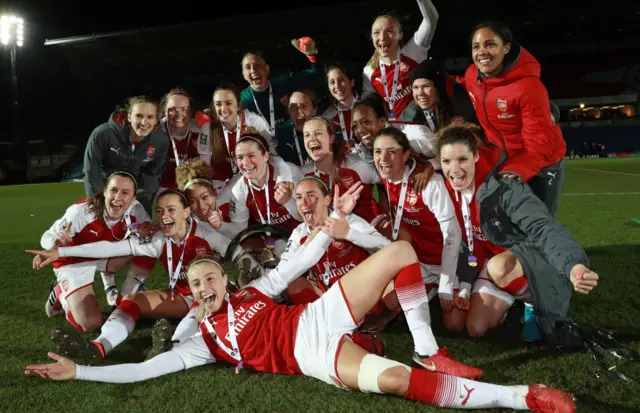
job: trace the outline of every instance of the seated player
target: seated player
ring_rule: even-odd
[[[301,220],[298,214],[293,197],[293,186],[299,179],[299,170],[294,165],[283,162],[279,164],[270,161],[271,157],[266,141],[258,134],[246,133],[238,139],[235,152],[236,159],[241,175],[237,175],[227,186],[222,195],[224,199],[230,199],[230,221],[236,225],[238,231],[245,229],[250,223],[279,226],[290,232],[299,224]],[[253,239],[255,248],[269,248],[278,258],[286,247],[287,239],[280,239],[275,236],[266,236],[258,240]]]
[[[351,342],[349,336],[380,298],[388,283],[398,276],[420,272],[419,261],[411,245],[399,240],[377,252],[343,277],[314,303],[289,306],[275,303],[273,297],[279,296],[292,280],[288,275],[296,271],[274,271],[235,292],[228,292],[229,281],[223,269],[213,258],[203,257],[197,259],[189,266],[188,277],[190,288],[203,309],[200,331],[183,344],[142,363],[114,365],[101,367],[82,366],[54,353],[48,353],[56,362],[51,364],[26,366],[25,374],[56,380],[79,380],[118,383],[138,382],[217,361],[235,366],[237,371],[245,368],[261,372],[292,375],[306,375],[343,389],[358,390],[362,392],[395,395],[426,404],[444,407],[474,409],[497,407],[546,413],[574,413],[576,408],[568,393],[538,384],[527,386],[503,386],[480,382],[419,368],[413,368],[398,362],[371,354]],[[321,230],[305,248],[305,254],[297,254],[301,261],[289,261],[289,266],[308,266],[333,240]]]
[[[57,247],[47,251],[27,251],[47,259],[40,263],[40,267],[64,257],[103,258],[125,256],[144,256],[158,258],[169,273],[169,284],[167,289],[140,292],[124,297],[107,321],[102,326],[101,335],[93,341],[93,345],[85,351],[94,360],[103,358],[125,339],[133,331],[140,316],[156,318],[176,318],[181,319],[188,314],[194,301],[186,280],[187,263],[196,257],[215,252],[223,256],[231,242],[228,238],[214,230],[207,224],[201,224],[190,218],[190,210],[183,194],[175,190],[166,190],[156,199],[156,217],[162,229],[154,235],[150,242],[141,242],[131,239],[114,242],[102,241],[67,247]],[[79,335],[54,328],[52,339],[64,351],[68,353],[78,350],[74,343],[82,339]],[[179,328],[174,335],[178,341],[183,333]],[[242,253],[240,248],[234,255]]]
[[[459,272],[481,270],[473,286],[466,326],[470,335],[478,337],[499,326],[515,298],[534,305],[537,317],[533,316],[533,306],[525,310],[525,334],[528,326],[538,335],[537,326],[548,342],[564,345],[565,335],[561,329],[556,327],[556,322],[566,319],[571,295],[571,283],[576,292],[587,294],[597,285],[598,275],[587,268],[589,260],[585,252],[566,229],[553,218],[543,202],[534,195],[527,185],[497,176],[500,164],[504,159],[501,151],[494,145],[482,145],[478,135],[480,131],[477,126],[468,124],[463,126],[452,125],[439,132],[438,150],[447,186],[455,205],[458,218],[465,230],[466,239],[467,263]],[[468,296],[469,290],[460,294]]]
[[[311,268],[311,276],[320,292],[325,293],[348,272],[362,263],[370,254],[387,246],[391,242],[378,232],[369,224],[357,215],[349,213],[354,202],[347,205],[336,196],[335,213],[329,216],[329,208],[331,201],[328,190],[322,181],[314,177],[307,177],[300,181],[296,188],[296,200],[300,214],[306,220],[295,229],[290,239],[288,248],[282,258],[283,261],[294,260],[299,249],[321,229],[335,240],[327,248],[325,253]],[[446,349],[439,349],[430,327],[430,316],[426,291],[420,272],[412,272],[413,278],[407,273],[400,274],[390,282],[382,295],[385,304],[395,309],[399,305],[404,312],[415,345],[414,362],[426,368],[434,366],[439,371],[451,374],[460,367],[449,357]],[[314,301],[313,291],[304,287],[304,279],[298,279],[289,286],[289,291],[294,287],[300,291],[291,300],[298,303]],[[369,313],[368,318],[372,316],[376,314]]]
[[[74,204],[67,209],[63,217],[57,220],[41,237],[41,246],[46,250],[63,246],[87,245],[97,241],[120,241],[141,230],[140,224],[149,223],[150,219],[142,206],[136,199],[137,183],[128,172],[114,172],[107,179],[104,191]],[[108,256],[93,258],[62,257],[52,261],[56,281],[45,306],[46,314],[50,317],[64,313],[69,323],[81,332],[95,331],[102,323],[102,313],[93,289],[93,285],[96,271],[101,272],[107,298],[110,305],[115,305],[118,294],[113,273],[129,261],[129,259],[109,262]],[[137,260],[131,265],[140,268],[136,272],[149,272],[155,264],[155,260]],[[133,292],[131,271],[122,291]],[[33,269],[39,269],[42,264],[41,256],[34,256]]]
[[[392,228],[391,240],[399,240],[400,230],[404,229],[410,236],[420,260],[424,282],[433,293],[437,290],[443,312],[443,323],[448,330],[458,331],[464,327],[464,314],[455,304],[456,292],[458,281],[456,272],[461,231],[455,216],[455,209],[447,191],[442,176],[435,173],[423,191],[417,192],[408,184],[415,174],[423,172],[426,166],[413,157],[408,138],[402,131],[393,127],[388,127],[380,131],[373,141],[374,155],[374,163],[383,180],[390,206],[391,217],[386,219]]]

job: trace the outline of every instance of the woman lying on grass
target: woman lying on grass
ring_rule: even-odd
[[[401,363],[368,353],[350,340],[350,335],[378,301],[389,282],[400,273],[420,272],[418,259],[409,242],[397,241],[376,252],[344,276],[314,303],[287,306],[276,304],[272,299],[283,292],[292,280],[285,275],[296,271],[274,271],[231,293],[227,276],[216,260],[208,256],[196,258],[188,269],[188,282],[194,297],[204,310],[199,333],[172,349],[142,363],[94,367],[77,365],[72,361],[54,353],[48,353],[57,363],[27,366],[25,374],[53,380],[81,380],[114,383],[128,383],[141,381],[218,361],[234,365],[238,371],[245,367],[256,371],[292,375],[306,375],[347,390],[396,395],[426,404],[444,407],[474,409],[497,407],[546,413],[575,412],[575,406],[570,395],[560,390],[537,384],[526,386],[503,386],[479,382],[418,368],[411,368]],[[303,259],[313,259],[334,240],[321,230],[304,248],[306,253],[298,255]],[[296,266],[306,264],[294,259],[289,263]]]

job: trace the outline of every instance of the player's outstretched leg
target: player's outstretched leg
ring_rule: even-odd
[[[445,348],[439,349],[431,329],[427,294],[423,281],[417,256],[411,244],[405,241],[397,241],[376,252],[347,274],[339,281],[354,320],[362,320],[380,299],[388,283],[393,280],[396,293],[414,340],[415,349],[414,360],[423,367],[430,370],[470,378],[479,378],[483,371],[458,362],[449,356]]]
[[[368,353],[347,340],[342,346],[337,361],[337,373],[342,383],[351,388],[369,393],[392,394],[429,405],[451,408],[466,409],[507,408],[518,410],[529,410],[539,413],[574,413],[576,408],[570,395],[560,390],[538,384],[531,385],[505,386],[485,383],[422,369],[412,368],[401,363]]]

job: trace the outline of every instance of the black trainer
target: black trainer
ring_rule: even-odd
[[[59,328],[55,328],[52,330],[51,337],[52,341],[62,355],[81,360],[89,365],[94,365],[100,363],[104,358],[104,356],[96,344],[82,337],[79,332],[72,330],[67,331]]]

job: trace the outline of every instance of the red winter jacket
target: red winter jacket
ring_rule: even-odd
[[[480,74],[475,64],[470,65],[465,74],[463,83],[474,105],[478,119],[485,133],[487,140],[497,145],[509,156],[500,168],[500,172],[509,172],[517,174],[521,177],[522,182],[526,182],[537,174],[543,168],[559,162],[566,154],[566,145],[559,127],[554,127],[550,113],[550,105],[547,91],[540,79],[540,65],[532,55],[519,45],[513,43],[510,53],[505,56],[505,70],[497,77],[486,77]]]

